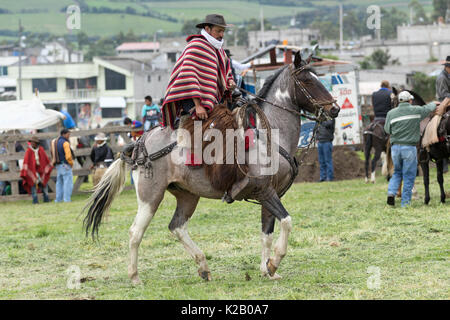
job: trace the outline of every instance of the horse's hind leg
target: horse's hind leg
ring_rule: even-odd
[[[165,186],[157,183],[152,183],[155,181],[148,179],[146,179],[135,170],[133,173],[133,177],[136,187],[138,206],[138,211],[133,223],[129,230],[129,236],[130,262],[128,268],[128,274],[134,285],[140,283],[137,266],[138,262],[138,249],[144,234],[158,207],[164,196]]]
[[[270,256],[273,238],[273,234],[275,221],[275,217],[269,211],[263,207],[261,211],[262,232],[261,237],[262,250],[261,261],[260,269],[263,276],[268,276],[271,280],[276,280],[282,277],[276,274],[276,273],[272,276],[269,275],[267,267],[267,261],[269,260]]]
[[[193,258],[199,266],[198,272],[201,278],[208,281],[211,281],[211,274],[207,264],[206,257],[190,237],[187,230],[187,225],[188,221],[194,212],[198,203],[199,197],[186,191],[175,190],[168,189],[177,199],[177,205],[175,213],[169,225],[169,229],[178,239],[182,243],[186,250]]]
[[[443,175],[444,163],[443,159],[439,159],[441,160],[436,161],[437,173],[437,180],[439,184],[440,188],[441,196],[441,203],[445,203],[446,197],[445,191],[444,188],[444,179]]]
[[[423,174],[423,179],[425,191],[425,197],[424,202],[425,204],[429,204],[430,199],[429,188],[429,162],[427,161],[422,161],[424,162],[420,162]]]
[[[365,160],[365,182],[368,183],[369,181],[369,169],[370,153],[372,146],[372,139],[371,135],[365,135],[365,146],[364,150]]]
[[[379,148],[375,148],[375,152],[374,157],[372,161],[371,168],[371,180],[369,180],[373,183],[375,183],[376,179],[376,167],[381,155],[382,150]]]
[[[282,204],[279,198],[276,193],[273,189],[266,189],[256,198],[260,201],[264,209],[277,218],[280,222],[280,234],[274,248],[274,257],[267,260],[266,265],[267,272],[271,277],[275,276],[275,272],[278,268],[287,251],[288,239],[290,232],[292,228],[292,222],[290,216]]]

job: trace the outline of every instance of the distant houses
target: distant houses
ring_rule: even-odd
[[[26,65],[22,67],[22,81],[23,99],[30,99],[37,88],[40,97],[46,107],[57,110],[66,109],[81,127],[89,128],[103,126],[109,122],[119,122],[126,116],[139,119],[145,96],[151,94],[156,102],[163,96],[168,79],[168,72],[154,71],[149,64],[132,58],[118,57],[95,57],[92,62]],[[18,80],[18,66],[10,67],[10,76]]]

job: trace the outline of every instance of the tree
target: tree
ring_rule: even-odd
[[[389,50],[384,51],[380,49],[377,49],[372,53],[371,58],[374,64],[377,69],[381,69],[388,64],[391,57],[388,52]]]
[[[311,24],[311,28],[315,29],[319,29],[321,36],[325,38],[326,39],[334,40],[339,38],[339,28],[337,28],[335,24],[330,21],[324,21],[316,20]]]
[[[397,36],[397,26],[401,25],[408,22],[408,17],[406,13],[397,9],[396,7],[392,7],[390,12],[381,7],[381,13],[382,17],[381,24],[381,35],[383,39],[395,39]]]
[[[429,20],[422,6],[418,1],[419,0],[412,0],[408,6],[415,12],[415,15],[413,21],[414,24],[422,25],[430,23],[429,22]]]
[[[413,76],[412,83],[413,81],[413,90],[416,92],[426,101],[434,100],[435,98],[436,93],[435,88],[436,78],[435,76],[431,77],[430,77],[425,74],[420,72],[416,72]]]
[[[84,45],[88,45],[89,43],[89,39],[87,35],[84,31],[79,31],[77,35],[77,40],[78,50],[82,50]]]
[[[450,9],[450,2],[447,0],[433,0],[433,10],[432,17],[435,22],[439,17],[444,17],[445,19],[447,9]]]
[[[182,34],[186,36],[199,33],[198,32],[198,27],[197,29],[196,25],[202,22],[198,19],[193,19],[191,20],[186,20],[183,24],[181,31]]]

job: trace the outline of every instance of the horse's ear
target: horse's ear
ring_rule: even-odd
[[[398,89],[397,91],[396,87],[392,87],[392,91],[396,97],[398,94]]]
[[[301,55],[299,50],[295,54],[294,63],[295,69],[300,68],[302,61]]]

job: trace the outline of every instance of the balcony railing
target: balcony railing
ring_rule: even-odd
[[[78,100],[86,99],[97,98],[97,94],[98,90],[96,89],[68,89],[70,90],[66,90],[67,96],[70,99],[80,99]]]

